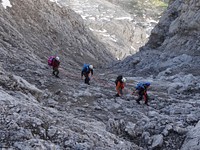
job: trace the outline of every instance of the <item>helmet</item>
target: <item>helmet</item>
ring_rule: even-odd
[[[145,84],[147,87],[150,86],[150,82],[146,82]]]
[[[59,57],[57,55],[55,59],[59,61]]]
[[[92,69],[93,69],[93,65],[89,65],[89,68]]]
[[[124,82],[126,82],[126,78],[123,77],[122,80],[122,82],[126,83]]]

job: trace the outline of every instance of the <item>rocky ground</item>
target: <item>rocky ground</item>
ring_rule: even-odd
[[[133,72],[137,73],[141,75],[152,75],[156,76],[159,74],[167,74],[170,76],[181,73],[186,74],[191,74],[198,77],[199,75],[199,43],[199,29],[198,25],[199,19],[199,2],[191,0],[192,1],[171,1],[171,4],[166,12],[164,13],[159,22],[153,30],[148,42],[145,46],[140,48],[141,53],[138,53],[132,57],[127,57],[124,62],[124,66],[126,66],[129,73]]]
[[[43,85],[39,82],[32,85],[22,78],[18,76],[6,73],[2,70],[0,80],[2,85],[1,90],[1,146],[6,148],[31,149],[41,148],[42,149],[52,148],[61,149],[97,149],[101,148],[112,149],[164,149],[168,150],[181,148],[187,134],[191,133],[199,118],[199,111],[200,103],[198,100],[198,95],[187,95],[170,93],[171,88],[173,88],[173,82],[164,82],[150,78],[146,79],[141,78],[127,77],[126,87],[122,98],[115,98],[115,91],[114,80],[117,76],[111,71],[96,70],[90,86],[84,84],[80,77],[80,72],[71,73],[61,68],[60,78],[56,78],[50,75],[49,78],[42,78]],[[152,85],[149,91],[150,101],[149,100],[150,107],[143,104],[138,105],[135,100],[137,96],[131,94],[134,87],[138,81],[143,81],[146,80],[150,81]],[[193,134],[188,139],[195,138]],[[45,71],[51,73],[50,68]],[[37,76],[43,76],[39,72]]]
[[[39,0],[35,1],[29,0],[23,1],[13,0],[8,8],[0,5],[0,54],[1,58],[0,65],[0,147],[3,149],[18,149],[22,150],[26,149],[30,150],[41,149],[56,149],[60,150],[65,149],[84,150],[88,149],[95,150],[103,149],[110,150],[144,150],[142,149],[155,150],[159,149],[166,150],[175,150],[179,149],[184,150],[199,149],[199,130],[200,126],[199,121],[200,117],[199,108],[200,107],[199,94],[200,89],[198,71],[186,73],[187,69],[195,69],[191,63],[198,64],[198,57],[189,56],[189,51],[187,55],[179,52],[177,48],[176,53],[176,57],[167,58],[166,53],[162,53],[157,49],[151,49],[151,46],[157,46],[160,41],[153,43],[148,43],[149,47],[145,47],[133,57],[129,57],[122,62],[114,63],[114,58],[104,44],[100,43],[84,25],[83,20],[73,11],[46,0]],[[147,81],[151,82],[149,106],[137,104],[135,100],[137,96],[131,94],[135,85],[140,81]],[[95,65],[94,75],[89,86],[84,84],[80,77],[82,63],[90,61]],[[47,57],[53,54],[57,54],[61,57],[60,78],[55,78],[52,74],[52,70],[47,64]],[[127,79],[123,97],[115,97],[115,86],[114,81],[118,74],[123,74]],[[198,2],[191,0],[187,5],[184,10],[192,10],[198,6]],[[158,66],[160,58],[167,60],[165,64]],[[193,34],[189,37],[185,35],[181,41],[185,38],[190,38],[195,44]],[[178,6],[180,1],[175,1],[173,5]],[[165,47],[172,47],[164,42]],[[197,44],[189,46],[187,47],[197,47]],[[145,59],[140,59],[143,55],[141,54],[145,54]],[[111,64],[105,67],[106,62]],[[160,66],[159,71],[154,69]],[[147,57],[152,55],[154,59]],[[186,70],[181,70],[182,66]],[[153,66],[154,62],[158,65]],[[175,72],[179,69],[180,73]],[[168,40],[167,34],[165,39]],[[188,16],[184,13],[184,17]]]

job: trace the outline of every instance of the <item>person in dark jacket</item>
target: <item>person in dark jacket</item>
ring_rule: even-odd
[[[60,63],[59,58],[57,55],[56,57],[52,59],[53,75],[55,75],[55,77],[59,78],[58,73],[59,75],[59,70],[58,70]]]
[[[122,89],[123,90],[125,86],[126,79],[120,75],[121,76],[118,76],[115,82],[116,86],[116,90],[117,92],[116,97],[119,97],[123,95]]]
[[[148,99],[147,89],[150,87],[150,83],[148,82],[141,82],[136,85],[136,90],[138,93],[138,99],[136,101],[139,105],[140,103],[140,102],[144,97],[145,104],[148,105],[149,105],[148,102],[149,97]]]
[[[83,69],[82,67],[81,77],[83,80],[83,74],[85,77],[85,84],[86,84],[90,85],[89,80],[90,82],[90,73],[92,77],[93,73],[93,65],[88,64],[84,64]]]

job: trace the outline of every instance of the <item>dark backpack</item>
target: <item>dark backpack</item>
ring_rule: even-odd
[[[138,90],[146,90],[147,87],[150,86],[150,82],[140,82],[136,85],[135,89]]]
[[[145,89],[144,84],[145,83],[140,82],[136,85],[135,89],[138,90],[140,90]]]
[[[83,68],[82,69],[83,72],[89,72],[89,64],[84,64]]]
[[[122,77],[123,79],[122,75],[119,75],[115,81],[116,87],[119,80],[121,83]]]

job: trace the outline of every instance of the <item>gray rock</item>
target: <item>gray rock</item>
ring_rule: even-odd
[[[150,133],[148,132],[143,132],[142,137],[144,139],[145,143],[150,144],[152,142],[152,138],[150,138]]]
[[[174,129],[173,130],[179,134],[182,135],[186,133],[187,133],[188,130],[186,128],[178,127],[180,126],[176,126],[172,128]]]
[[[159,116],[158,112],[154,111],[149,111],[148,114],[149,117],[154,117]]]
[[[190,114],[188,115],[187,116],[186,120],[189,124],[190,123],[198,122],[198,119],[196,115],[194,114]]]
[[[47,137],[48,135],[51,139],[55,134],[56,136],[57,130],[55,127],[51,126],[48,128],[47,135]]]
[[[155,135],[151,137],[153,141],[152,142],[152,146],[151,144],[152,149],[155,149],[161,147],[163,143],[163,136],[161,135]]]
[[[128,122],[125,128],[125,130],[130,136],[135,137],[135,124],[131,122]]]
[[[164,136],[168,136],[167,135],[170,133],[168,132],[173,130],[173,126],[170,124],[166,125],[166,126],[162,133]]]
[[[194,128],[190,130],[187,134],[187,136],[185,140],[183,146],[182,144],[181,150],[198,150],[200,148],[199,144],[200,134],[200,129],[199,131],[200,126],[200,122],[198,122]]]

